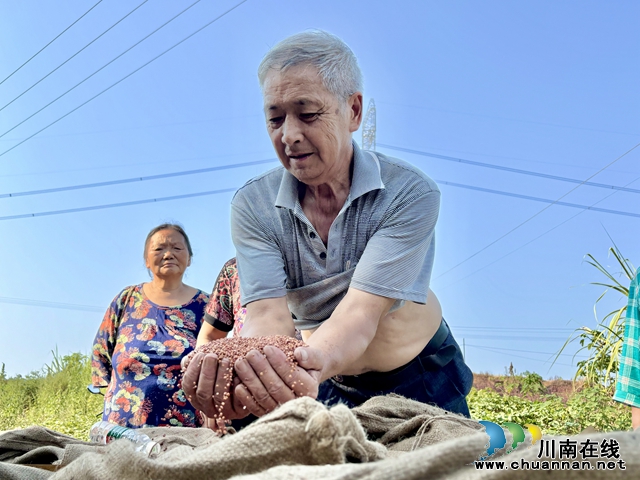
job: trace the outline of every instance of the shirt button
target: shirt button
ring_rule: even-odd
[[[316,236],[317,235],[313,232],[312,231],[309,235],[311,239],[314,239]]]
[[[325,258],[326,260],[326,254],[325,252],[321,252],[319,256],[320,256],[320,258],[324,260]]]

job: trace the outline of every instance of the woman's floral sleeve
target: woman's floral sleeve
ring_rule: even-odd
[[[117,338],[117,328],[122,319],[123,314],[131,295],[131,287],[124,290],[118,295],[114,299],[105,313],[102,321],[93,342],[91,364],[91,381],[94,386],[103,387],[108,385],[111,379],[112,367],[112,356]]]

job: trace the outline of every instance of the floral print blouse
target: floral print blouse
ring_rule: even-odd
[[[200,291],[189,301],[183,305],[168,307],[158,305],[146,298],[141,285],[127,287],[117,295],[106,312],[94,341],[92,356],[92,383],[96,386],[106,386],[103,420],[128,427],[157,426],[175,426],[194,427],[201,426],[200,416],[187,400],[181,386],[180,363],[182,357],[194,349],[208,299],[208,295]]]
[[[225,263],[220,272],[212,291],[209,302],[205,310],[205,315],[204,320],[219,330],[226,332],[233,330],[233,335],[238,337],[243,325],[246,314],[246,308],[242,307],[240,295],[240,282],[238,276],[236,258],[234,257]]]

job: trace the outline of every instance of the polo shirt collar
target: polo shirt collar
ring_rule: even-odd
[[[379,161],[375,153],[362,151],[354,140],[352,142],[354,154],[353,161],[354,161],[352,182],[349,195],[346,203],[349,204],[359,197],[371,191],[385,188],[384,184],[381,177],[381,171]],[[290,173],[285,169],[274,206],[287,208],[293,211],[297,210],[296,205],[299,205],[298,193],[299,181]]]

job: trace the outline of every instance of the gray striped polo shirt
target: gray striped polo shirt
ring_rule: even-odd
[[[362,151],[354,141],[353,176],[349,194],[341,210],[331,226],[326,247],[302,209],[298,194],[300,185],[297,179],[282,167],[278,167],[250,180],[235,193],[231,206],[231,231],[236,253],[243,305],[265,298],[286,297],[297,329],[315,328],[330,316],[350,286],[363,291],[397,300],[392,309],[398,308],[405,300],[425,304],[434,259],[435,239],[434,231],[439,209],[440,192],[435,182],[417,168],[401,160],[378,153]]]

